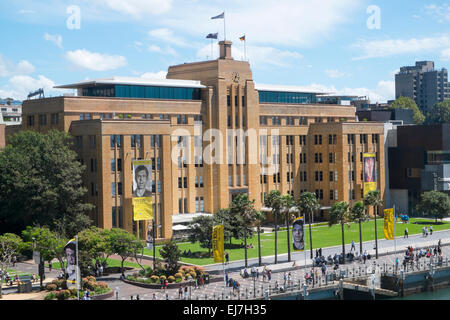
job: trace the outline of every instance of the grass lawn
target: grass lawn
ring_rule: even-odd
[[[108,258],[107,261],[108,268],[109,267],[121,267],[121,260],[112,259]],[[139,265],[139,264],[133,262],[127,261],[124,262],[124,267],[140,268]],[[60,264],[59,262],[56,262],[52,263],[52,269],[60,269]],[[48,265],[46,262],[45,266],[48,267]]]
[[[341,230],[341,225],[335,225],[331,227],[325,226],[312,227],[313,249],[342,245]],[[409,224],[396,223],[395,232],[397,237],[403,237],[406,226],[410,235],[417,234],[421,234],[423,226],[428,226],[433,225],[433,230],[436,231],[450,229],[450,222],[445,221],[435,224],[435,219],[410,218]],[[263,233],[261,236],[261,246],[262,256],[274,256],[274,233]],[[359,227],[357,223],[352,223],[349,228],[347,225],[344,227],[345,243],[349,245],[354,240],[357,248],[359,248]],[[229,254],[230,261],[239,260],[243,260],[245,255],[244,250],[236,246],[244,242],[240,240],[233,239],[232,242],[235,246],[230,248],[228,243],[225,244],[225,249]],[[375,239],[375,228],[374,221],[372,220],[361,224],[363,242]],[[286,231],[278,231],[277,236],[278,242],[277,253],[282,254],[287,253],[287,238]],[[182,242],[177,244],[182,252],[189,249],[193,252],[208,252],[208,249],[201,248],[199,243]],[[258,244],[257,235],[255,232],[253,237],[247,240],[248,245],[253,244],[253,249],[247,249],[248,258],[258,258]],[[182,257],[180,261],[200,265],[214,264],[213,258],[192,258]],[[382,217],[377,220],[377,239],[384,239],[384,221]],[[309,226],[305,224],[305,236],[306,248],[309,249]],[[153,251],[145,248],[145,254],[149,256],[153,256]],[[160,257],[159,252],[160,246],[156,246],[156,256]]]

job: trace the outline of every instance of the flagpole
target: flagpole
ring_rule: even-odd
[[[226,41],[226,24],[225,11],[224,14],[224,41]]]
[[[396,216],[395,203],[393,206],[394,225],[394,243],[395,257],[397,253],[396,250]]]
[[[246,38],[245,38],[244,39],[244,60],[247,61],[246,54]],[[245,34],[244,36],[245,37]]]

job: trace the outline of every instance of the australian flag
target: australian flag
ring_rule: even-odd
[[[217,39],[218,37],[218,33],[211,33],[207,35],[206,38],[209,39]]]

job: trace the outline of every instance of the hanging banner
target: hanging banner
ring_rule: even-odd
[[[212,238],[212,243],[214,262],[224,262],[224,226],[222,225],[217,225],[213,227]]]
[[[133,196],[132,201],[134,213],[133,218],[134,221],[147,220],[153,220],[152,185],[152,160],[136,160],[132,162],[133,168]]]
[[[66,270],[67,276],[67,280],[68,284],[76,284],[77,276],[77,271],[76,248],[76,240],[77,239],[73,238],[65,245],[64,250],[66,258],[67,263]]]
[[[385,239],[390,240],[394,240],[394,209],[392,208],[390,209],[385,209],[384,212],[384,231]]]
[[[373,153],[364,153],[363,155],[364,171],[364,182],[363,180],[364,196],[366,196],[370,191],[374,191],[377,190],[376,168],[376,155]]]
[[[293,247],[294,251],[304,251],[305,247],[304,238],[304,219],[303,217],[299,217],[293,222],[292,233],[292,239]]]
[[[147,231],[146,240],[146,244],[148,249],[151,250],[153,249],[153,231],[152,226],[149,225]]]

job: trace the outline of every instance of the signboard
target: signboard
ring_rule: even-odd
[[[217,225],[213,227],[212,238],[212,242],[213,252],[214,262],[224,262],[224,226],[222,225]]]
[[[292,233],[292,239],[293,247],[294,251],[304,251],[305,247],[304,238],[304,217],[299,217],[293,222]]]
[[[133,196],[132,200],[134,213],[133,218],[134,221],[147,220],[153,220],[152,195],[152,160],[136,160],[132,162],[133,168]]]
[[[364,171],[364,178],[363,182],[364,186],[363,185],[364,191],[364,196],[366,196],[370,191],[374,191],[377,190],[376,159],[376,155],[372,153],[364,153],[363,155]]]

